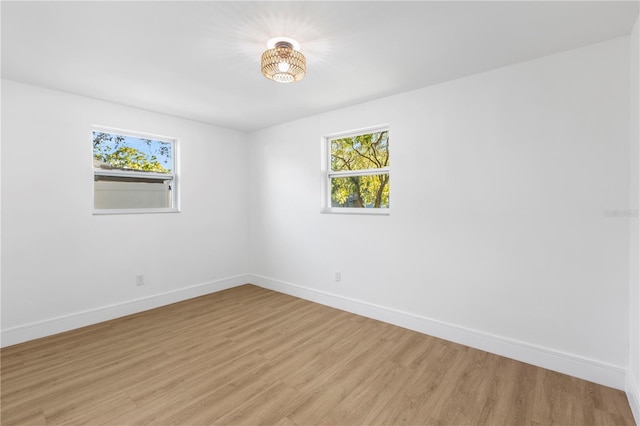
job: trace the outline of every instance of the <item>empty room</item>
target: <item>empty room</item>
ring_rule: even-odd
[[[0,1],[1,30],[1,418],[1,425],[578,425],[637,425],[640,421],[640,263],[638,214],[640,186],[640,1]]]

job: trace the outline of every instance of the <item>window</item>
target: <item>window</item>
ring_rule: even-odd
[[[323,198],[324,212],[361,213],[388,213],[390,192],[389,180],[390,176],[389,159],[389,132],[387,127],[379,127],[353,132],[343,133],[326,137],[323,141],[324,163],[326,172]]]
[[[177,206],[176,145],[175,139],[123,131],[115,131],[95,127],[92,134],[94,183],[94,214],[173,212],[178,211]]]

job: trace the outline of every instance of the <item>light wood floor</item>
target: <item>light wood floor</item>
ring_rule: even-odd
[[[1,350],[1,425],[81,424],[86,425],[115,424],[204,425],[208,424],[335,425],[634,425],[628,403],[623,392],[557,373],[260,288],[248,285]]]

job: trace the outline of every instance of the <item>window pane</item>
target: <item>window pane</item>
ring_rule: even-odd
[[[93,160],[94,168],[101,169],[110,169],[136,171],[160,173],[171,173],[173,168],[173,147],[171,143],[162,141],[127,136],[104,132],[93,131]]]
[[[330,140],[331,158],[331,171],[362,170],[389,167],[389,150],[388,131],[377,132]]]
[[[375,208],[389,208],[389,173],[382,174],[359,176],[337,177],[331,178],[331,207]]]
[[[94,209],[132,209],[155,208],[172,208],[172,179],[157,179],[142,177],[134,177],[106,176],[96,175],[94,178]]]

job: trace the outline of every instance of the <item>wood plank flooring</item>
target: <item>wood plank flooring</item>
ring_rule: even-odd
[[[1,425],[77,424],[82,425],[208,425],[213,424],[246,425],[540,425],[634,425],[632,414],[623,392],[418,333],[250,285],[243,286],[1,350]]]

